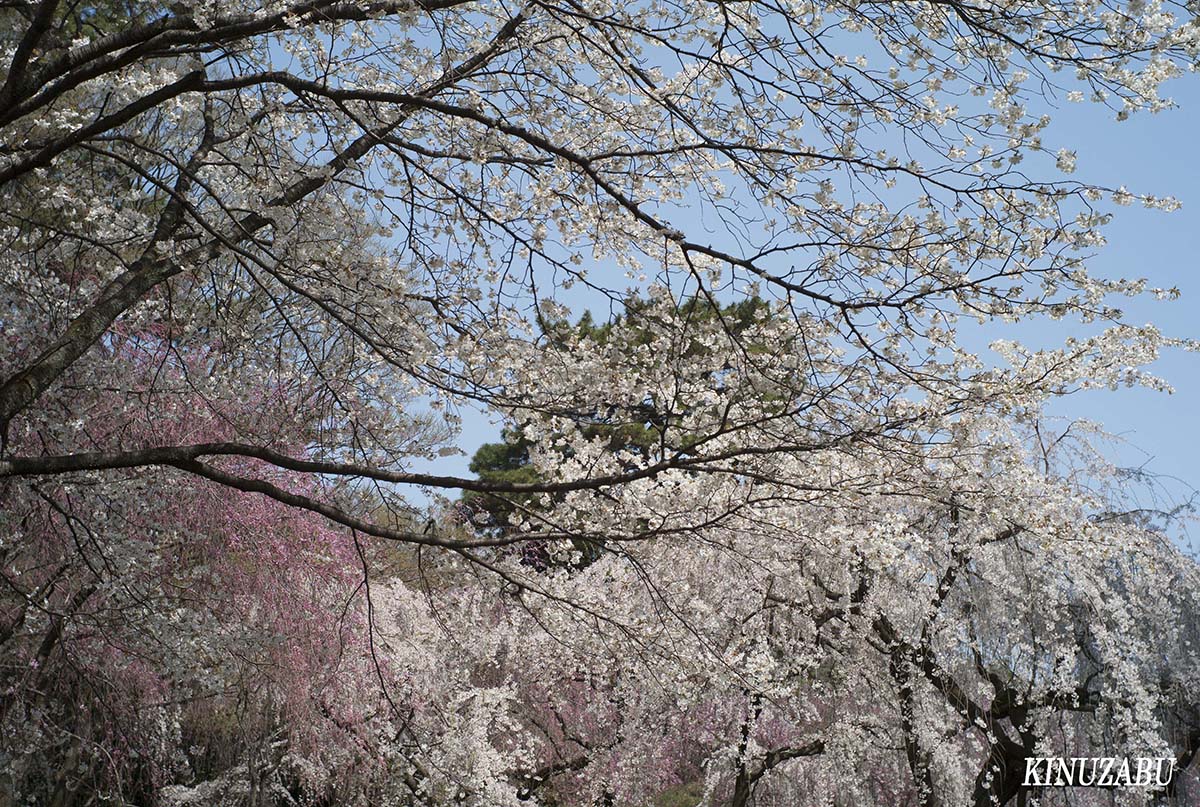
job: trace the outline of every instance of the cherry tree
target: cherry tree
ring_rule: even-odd
[[[1116,297],[1176,292],[1088,272],[1114,205],[1174,208],[1175,201],[1073,181],[1074,151],[1052,140],[1051,101],[1106,103],[1118,119],[1167,107],[1159,85],[1197,64],[1200,32],[1189,5],[1085,0],[1056,6],[775,2],[215,2],[71,4],[18,0],[0,5],[0,499],[1,787],[32,803],[636,804],[669,797],[708,803],[998,804],[1057,795],[1021,791],[1013,776],[1026,756],[1090,751],[1174,757],[1183,771],[1198,748],[1195,563],[1123,496],[1124,480],[1070,430],[1047,433],[1047,400],[1081,388],[1164,384],[1143,370],[1164,348],[1190,345],[1123,319]],[[470,407],[498,416],[526,454],[524,476],[476,479],[439,473]],[[1045,350],[1003,340],[981,355],[959,334],[1044,316],[1071,322],[1076,336]],[[464,492],[505,512],[503,528],[477,528],[457,498]],[[556,327],[583,306],[616,322],[610,329]],[[1124,796],[1159,801],[1195,791],[1183,783]]]

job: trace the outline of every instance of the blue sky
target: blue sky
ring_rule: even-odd
[[[1154,323],[1170,336],[1200,338],[1200,284],[1195,267],[1200,249],[1200,156],[1194,152],[1200,138],[1200,75],[1188,75],[1167,84],[1162,93],[1177,100],[1180,107],[1156,114],[1138,114],[1118,124],[1111,110],[1091,104],[1060,103],[1045,141],[1053,150],[1064,146],[1078,152],[1078,168],[1072,179],[1113,187],[1125,184],[1132,193],[1174,197],[1183,203],[1182,209],[1170,213],[1133,206],[1115,209],[1116,215],[1106,231],[1109,243],[1089,265],[1097,276],[1148,277],[1151,286],[1180,288],[1182,296],[1178,301],[1120,300],[1132,324]],[[1173,395],[1141,389],[1079,393],[1054,402],[1049,414],[1066,419],[1083,418],[1098,421],[1124,442],[1111,447],[1109,454],[1120,464],[1179,479],[1183,484],[1170,485],[1178,496],[1188,487],[1200,487],[1200,432],[1194,419],[1200,411],[1200,353],[1173,351],[1151,368],[1177,389]],[[480,444],[498,439],[500,429],[480,413],[463,410],[463,430],[458,444],[467,456],[445,459],[433,464],[438,472],[466,474],[469,457]],[[1048,346],[1079,332],[1078,323],[1049,321],[1013,334],[996,325],[989,338],[1020,337]]]
[[[1066,104],[1058,111],[1047,140],[1078,151],[1078,168],[1073,178],[1111,186],[1125,184],[1132,192],[1175,197],[1183,203],[1182,209],[1168,213],[1135,207],[1120,208],[1106,231],[1109,243],[1090,265],[1095,274],[1106,276],[1148,277],[1152,286],[1180,288],[1182,296],[1178,301],[1137,300],[1123,306],[1133,324],[1154,323],[1170,336],[1200,338],[1200,280],[1197,276],[1197,256],[1200,252],[1200,154],[1200,75],[1187,75],[1165,85],[1163,93],[1177,101],[1180,107],[1153,115],[1138,115],[1117,124],[1110,111],[1089,104]],[[1176,388],[1172,396],[1145,390],[1095,391],[1070,396],[1055,403],[1051,412],[1066,417],[1084,417],[1099,421],[1127,442],[1117,458],[1124,465],[1144,465],[1150,471],[1179,478],[1192,486],[1200,487],[1200,431],[1195,420],[1200,413],[1200,354],[1173,350],[1152,368]],[[1051,336],[1068,337],[1071,323],[1061,322],[1044,326],[1060,330]]]

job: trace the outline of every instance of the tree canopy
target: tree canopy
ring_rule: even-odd
[[[1097,429],[1045,418],[1046,403],[1082,388],[1167,385],[1145,370],[1163,350],[1194,345],[1124,319],[1121,297],[1177,293],[1089,270],[1116,206],[1172,209],[1175,201],[1075,181],[1072,144],[1056,142],[1050,114],[1058,101],[1106,104],[1118,120],[1169,106],[1160,84],[1197,66],[1200,38],[1195,5],[1153,0],[1073,0],[1060,4],[774,0],[310,0],[69,3],[13,0],[0,12],[0,803],[186,805],[920,805],[1194,803],[1200,730],[1200,571],[1170,532],[1188,508],[1137,497],[1138,479],[1105,461]],[[1021,787],[1027,757],[1170,757],[1175,778],[1118,792]],[[446,473],[468,407],[504,420],[505,442],[477,454],[471,476]],[[1071,325],[1062,345],[1033,349],[1012,338],[1012,324],[1041,318]]]

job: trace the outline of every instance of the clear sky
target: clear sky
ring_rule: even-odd
[[[1106,233],[1110,242],[1090,264],[1095,275],[1149,278],[1150,286],[1180,288],[1183,297],[1176,301],[1120,301],[1133,324],[1152,322],[1170,336],[1200,338],[1200,280],[1196,273],[1200,249],[1200,75],[1188,75],[1167,84],[1162,93],[1177,100],[1179,108],[1152,115],[1140,114],[1118,124],[1112,111],[1089,103],[1060,103],[1045,141],[1078,151],[1077,172],[1070,178],[1111,187],[1125,185],[1133,193],[1175,197],[1183,203],[1182,209],[1170,213],[1133,206],[1118,209]],[[1175,351],[1163,357],[1152,369],[1177,389],[1173,396],[1146,390],[1093,391],[1070,396],[1052,405],[1052,416],[1097,420],[1125,442],[1111,450],[1119,463],[1182,480],[1172,488],[1181,495],[1186,487],[1200,488],[1200,433],[1196,419],[1200,412],[1200,354]],[[466,475],[469,457],[480,444],[498,439],[500,429],[479,412],[462,411],[464,422],[459,446],[467,456],[442,460],[420,469]],[[1059,343],[1080,326],[1066,320],[1022,329],[1020,334],[1007,333],[998,325],[990,338],[1030,336],[1039,343]]]
[[[1090,265],[1096,275],[1149,278],[1151,286],[1180,288],[1183,297],[1170,303],[1149,299],[1124,306],[1133,324],[1153,323],[1170,336],[1200,338],[1200,282],[1196,262],[1200,250],[1200,75],[1186,75],[1165,85],[1163,95],[1172,97],[1180,107],[1153,115],[1136,115],[1120,124],[1112,120],[1112,113],[1090,104],[1066,104],[1057,112],[1048,139],[1078,151],[1078,168],[1073,178],[1110,186],[1125,184],[1131,192],[1178,198],[1184,207],[1168,214],[1132,206],[1120,209],[1106,232],[1109,243]],[[1147,470],[1180,478],[1193,487],[1200,487],[1200,354],[1174,350],[1152,368],[1177,390],[1171,396],[1146,390],[1096,391],[1071,396],[1056,403],[1052,411],[1057,415],[1095,419],[1130,443],[1119,456],[1122,464],[1147,465]],[[1047,324],[1061,329],[1064,338],[1071,324],[1062,322]]]

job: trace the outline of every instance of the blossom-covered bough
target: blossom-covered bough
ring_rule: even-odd
[[[1161,383],[1141,369],[1178,341],[1123,321],[1117,296],[1175,293],[1087,272],[1114,204],[1172,208],[1175,202],[1069,180],[1076,159],[1043,113],[1059,100],[1107,103],[1117,118],[1166,107],[1158,86],[1197,63],[1200,35],[1192,6],[1171,3],[767,2],[713,1],[134,3],[12,0],[0,9],[0,792],[29,803],[506,805],[1162,803],[1195,799],[1200,725],[1200,574],[1163,524],[1132,496],[1132,479],[1102,461],[1085,426],[1048,423],[1045,402],[1079,388]],[[1027,757],[1170,757],[1175,778],[1123,791],[1022,788]],[[503,418],[521,467],[475,478],[443,473],[466,408]],[[968,346],[1037,316],[1066,320],[1076,335],[1049,350],[1000,341],[983,355]],[[569,325],[583,308],[608,324]],[[503,519],[475,518],[489,500]]]

